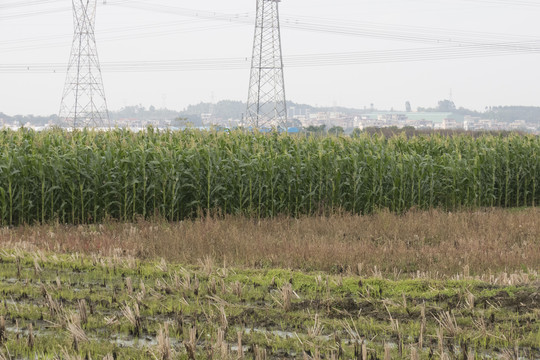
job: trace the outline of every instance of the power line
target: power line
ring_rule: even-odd
[[[537,37],[518,35],[471,31],[463,31],[447,29],[426,27],[384,24],[369,22],[348,22],[341,20],[316,17],[283,17],[282,26],[288,28],[297,30],[339,35],[353,36],[394,41],[437,44],[482,44],[494,42],[535,40]],[[229,14],[207,11],[182,8],[174,6],[167,6],[156,3],[148,4],[143,1],[137,0],[128,1],[122,0],[117,0],[109,4],[151,11],[155,11],[194,18],[200,21],[217,21],[229,24],[240,24],[251,25],[254,19],[249,13]],[[4,48],[3,52],[23,49],[56,46],[61,46],[60,43],[53,43],[40,40],[36,47],[32,44],[26,46],[22,43],[27,41],[32,43],[33,39],[25,39],[10,48]],[[136,34],[127,34],[121,37],[105,37],[103,41],[112,41],[121,39],[138,38],[142,36]],[[161,30],[156,32],[143,34],[144,37],[153,36],[163,36],[175,33],[172,31]],[[215,28],[209,27],[203,27],[191,31],[204,31],[225,28],[216,26]]]
[[[102,31],[103,35],[98,37],[100,42],[112,42],[120,40],[151,38],[174,35],[180,33],[185,34],[199,32],[214,31],[226,29],[239,25],[234,23],[228,24],[224,24],[202,25],[200,20],[188,23],[194,26],[185,27],[186,23],[180,24],[177,22],[166,24],[156,24],[126,28],[114,29]],[[11,40],[0,42],[0,47],[3,53],[27,50],[49,49],[55,47],[65,47],[66,43],[70,37],[65,35],[51,37],[47,36],[38,38],[29,38],[25,39]],[[155,27],[157,31],[147,31]]]
[[[518,43],[516,44],[505,44],[477,46],[478,45],[414,48],[356,52],[307,54],[287,56],[283,59],[286,67],[318,67],[406,62],[435,61],[457,59],[471,59],[481,57],[512,56],[527,54],[540,54],[540,43]],[[234,58],[213,58],[147,61],[128,61],[106,62],[102,63],[103,72],[112,73],[137,72],[152,72],[237,70],[249,68],[250,58]],[[0,64],[0,73],[61,73],[65,65],[60,63],[32,63],[28,64]]]
[[[403,49],[349,53],[300,55],[286,58],[286,67],[305,66],[324,66],[392,62],[429,61],[436,60],[528,54],[536,54],[539,50],[537,37],[485,32],[477,32],[415,26],[393,25],[368,22],[361,23],[318,17],[282,17],[282,26],[298,30],[343,35],[432,44],[437,46],[423,48]],[[190,23],[195,26],[177,30],[173,28],[177,23],[144,25],[136,27],[104,30],[103,41],[111,41],[152,36],[168,36],[178,31],[187,32],[218,30],[238,25],[252,24],[254,18],[248,13],[227,14],[209,11],[196,10],[164,5],[154,2],[150,4],[140,0],[110,0],[110,4],[125,7],[137,8],[147,11],[156,11],[194,18]],[[244,69],[248,63],[246,58],[204,59],[146,62],[120,62],[103,64],[104,70],[110,72],[167,71],[198,70],[227,70]],[[52,38],[25,39],[0,42],[3,52],[30,48],[37,49],[42,47],[63,46],[64,42],[48,43],[46,39],[65,39],[64,35]],[[26,65],[0,65],[0,72],[28,73],[32,72],[53,73],[62,69],[64,65],[35,63]],[[201,25],[206,21],[219,21],[221,25]],[[506,0],[476,0],[480,2],[503,2]],[[61,0],[42,0],[47,3],[55,3]],[[157,31],[146,31],[155,27]],[[39,1],[30,1],[32,5]]]
[[[0,20],[10,20],[23,18],[27,17],[38,16],[71,11],[71,7],[65,6],[54,8],[42,9],[43,5],[56,4],[64,4],[67,2],[64,0],[32,0],[19,3],[8,3],[0,4],[0,9],[6,10],[8,11],[13,9],[26,8],[30,8],[34,7],[34,10],[21,11],[13,13],[7,13],[0,15]],[[119,4],[129,1],[130,0],[113,0]]]
[[[9,2],[0,4],[0,9],[13,9],[38,5],[45,5],[47,4],[64,2],[66,1],[60,0],[26,0],[28,1],[20,2]]]
[[[69,12],[71,9],[68,7],[59,7],[61,8],[57,8],[42,10],[36,10],[24,12],[23,13],[7,14],[0,15],[0,20],[10,20],[17,19],[25,17],[38,16],[64,12]]]
[[[489,5],[507,5],[512,6],[533,7],[539,7],[540,5],[539,3],[531,1],[519,0],[458,0],[461,2],[470,4],[471,3],[475,3]],[[433,3],[433,0],[412,0],[419,2],[426,2]],[[455,0],[442,0],[441,2],[455,2]]]
[[[456,44],[461,43],[476,44],[487,42],[534,38],[520,35],[499,34],[495,33],[468,31],[460,31],[448,29],[382,24],[367,22],[346,22],[342,20],[316,17],[292,17],[282,16],[282,27],[298,30],[339,35],[355,36],[395,41],[402,41],[420,43],[431,43],[435,44],[448,43]],[[251,25],[254,19],[249,13],[233,14],[183,8],[155,3],[149,4],[139,0],[132,0],[131,2],[117,5],[124,7],[190,17],[194,17],[211,21],[219,21],[236,22]]]

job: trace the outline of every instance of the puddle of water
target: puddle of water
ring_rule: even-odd
[[[154,347],[158,345],[158,340],[147,336],[143,338],[139,338],[125,337],[124,338],[118,337],[113,337],[108,340],[109,342],[117,345],[120,347],[143,348],[146,347]],[[170,338],[169,341],[171,346],[173,347],[182,346],[182,341],[174,338]],[[96,339],[94,340],[99,341],[104,339]]]
[[[238,352],[239,347],[237,346],[239,345],[231,345],[230,348],[230,350],[234,352]],[[242,349],[244,353],[248,352],[250,349],[250,347],[248,346],[242,346]]]
[[[250,334],[252,331],[258,333],[265,334],[269,334],[285,339],[296,337],[294,333],[293,332],[289,332],[277,330],[267,330],[262,328],[258,328],[250,329],[247,328],[243,330],[246,334]]]
[[[110,343],[116,344],[120,347],[129,347],[133,348],[133,347],[137,348],[148,347],[153,347],[157,345],[157,341],[156,339],[148,338],[140,338],[142,339],[136,338],[130,339],[110,338]]]

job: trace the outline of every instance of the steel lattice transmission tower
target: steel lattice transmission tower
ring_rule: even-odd
[[[279,0],[257,0],[257,9],[252,61],[246,118],[248,124],[254,128],[273,127],[284,128],[287,123],[287,114],[282,53],[279,14]]]
[[[98,56],[94,30],[96,13],[97,0],[72,0],[74,19],[74,36],[61,105],[59,118],[75,128],[90,127],[100,127],[109,126],[109,117]]]

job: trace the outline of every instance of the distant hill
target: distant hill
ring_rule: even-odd
[[[198,115],[207,113],[211,113],[214,117],[226,119],[241,119],[245,114],[248,105],[244,102],[240,101],[223,100],[215,104],[204,102],[202,102],[196,105],[191,105],[181,112],[181,115],[186,116],[196,114]],[[362,113],[362,110],[342,107],[315,107],[310,105],[291,102],[287,102],[288,109],[294,109],[297,114],[305,114],[307,110],[309,113],[326,112],[338,112],[348,114],[355,114]]]
[[[202,114],[207,114],[211,113],[215,117],[226,119],[241,119],[246,110],[246,103],[240,101],[224,100],[215,104],[202,102],[198,104],[194,105],[189,105],[185,110],[180,112],[180,115],[186,117],[192,116],[194,115],[199,116]]]

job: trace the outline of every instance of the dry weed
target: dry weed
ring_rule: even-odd
[[[7,339],[7,335],[5,321],[4,316],[0,316],[0,345],[2,345]]]
[[[220,328],[217,332],[217,341],[215,346],[217,349],[216,353],[217,351],[220,355],[220,359],[224,360],[229,358],[229,348],[228,344],[225,340],[225,332],[224,330]]]
[[[537,266],[540,261],[540,209],[533,208],[518,211],[499,209],[459,212],[450,214],[439,210],[415,211],[400,215],[383,212],[368,216],[340,214],[326,217],[286,218],[262,219],[256,223],[243,217],[226,216],[210,221],[199,219],[194,221],[157,227],[144,221],[135,225],[111,224],[94,235],[90,243],[84,235],[88,227],[34,226],[11,228],[0,232],[0,243],[3,248],[14,247],[13,239],[17,239],[19,249],[57,249],[61,252],[85,251],[118,258],[113,263],[136,266],[135,254],[156,259],[164,258],[156,267],[164,272],[168,271],[167,260],[195,264],[203,258],[201,265],[208,271],[215,268],[214,262],[226,261],[240,265],[265,263],[275,267],[296,269],[300,266],[329,271],[338,263],[345,269],[354,268],[358,274],[381,275],[395,275],[395,269],[409,269],[411,259],[415,259],[414,275],[420,277],[450,277],[456,274],[461,278],[475,278],[480,274],[495,274],[505,271],[506,275],[490,275],[492,283],[517,285],[538,279]],[[209,260],[208,253],[219,253],[221,258]],[[20,277],[22,266],[19,261],[17,268]],[[524,266],[532,271],[522,271]],[[134,229],[125,232],[126,227]],[[98,258],[92,261],[102,263]],[[215,238],[222,239],[216,244]]]
[[[391,347],[387,344],[385,344],[384,347],[384,360],[391,360]]]
[[[195,360],[196,358],[197,342],[197,330],[195,327],[191,327],[189,331],[189,340],[185,342],[184,341],[184,345],[188,354],[188,358],[191,360]]]
[[[70,354],[68,350],[66,348],[62,348],[61,351],[61,357],[55,357],[55,360],[57,359],[60,360],[84,360],[83,357],[82,357],[78,355],[74,355]]]
[[[81,324],[83,325],[87,324],[88,320],[87,311],[87,307],[86,300],[84,299],[80,299],[78,302],[78,308],[80,320]]]
[[[198,262],[204,274],[208,275],[209,276],[214,272],[215,266],[215,261],[213,257],[207,255],[201,260],[200,258]]]
[[[43,271],[40,265],[39,264],[39,259],[36,257],[34,257],[34,263],[33,261],[34,267],[34,272],[36,276],[42,272]]]
[[[411,354],[410,356],[411,360],[419,360],[419,357],[417,348],[415,346],[411,346]]]
[[[121,309],[122,313],[124,316],[133,327],[133,333],[135,336],[139,336],[141,334],[142,322],[140,315],[139,305],[136,302],[133,307],[133,309],[127,304],[124,305]]]
[[[159,327],[159,330],[157,336],[157,351],[160,357],[154,357],[158,360],[168,360],[172,359],[173,354],[172,353],[169,334],[168,323],[163,324],[165,325]]]
[[[241,298],[242,297],[243,287],[241,283],[237,281],[233,284],[232,289],[233,294],[239,298]]]
[[[475,298],[474,294],[473,294],[469,291],[468,290],[466,297],[466,303],[467,307],[471,310],[474,309],[475,305]]]
[[[118,324],[119,324],[118,318],[115,316],[111,316],[113,317],[104,317],[105,322],[105,326],[107,327],[112,326]]]
[[[216,295],[217,291],[217,285],[216,280],[213,276],[208,282],[207,289],[208,287],[208,293],[212,295]]]
[[[242,331],[238,331],[237,335],[238,337],[238,358],[239,360],[243,360],[244,358],[244,353],[242,341],[243,333]]]
[[[276,302],[279,306],[283,308],[284,311],[290,311],[291,309],[293,292],[291,283],[286,283],[282,288],[278,290],[279,296],[279,298],[273,297]]]
[[[27,346],[31,351],[34,347],[34,343],[33,326],[31,322],[29,325],[28,331],[28,335]]]
[[[222,305],[218,307],[219,311],[220,317],[219,315],[220,328],[224,331],[226,331],[228,327],[228,322],[227,317],[224,306]]]
[[[63,313],[63,309],[61,304],[55,300],[53,298],[50,293],[48,293],[45,289],[45,295],[47,307],[48,307],[51,315],[51,317],[60,317]]]
[[[367,345],[364,340],[362,343],[362,359],[364,360],[368,360],[368,354]],[[385,355],[386,353],[386,348],[385,350]]]
[[[358,343],[362,342],[362,338],[360,336],[357,328],[353,320],[351,319],[349,325],[349,321],[345,320],[341,321],[341,325],[345,330],[349,338],[350,339],[355,342]]]
[[[79,343],[88,341],[88,338],[81,325],[81,320],[78,314],[67,314],[65,321],[66,325],[66,329],[71,335],[75,344],[79,344]]]
[[[315,338],[321,335],[324,328],[320,321],[319,316],[318,314],[315,314],[314,319],[313,325],[309,327],[308,328],[308,337],[313,338]]]
[[[161,258],[160,263],[157,265],[156,266],[157,269],[165,273],[169,272],[168,271],[168,267],[167,262],[164,258]]]
[[[439,352],[440,358],[443,359],[443,358],[446,354],[444,350],[444,331],[441,325],[440,327],[436,329],[437,341],[438,339]]]
[[[138,299],[139,297],[141,302],[146,296],[146,287],[142,279],[140,281],[140,291],[138,297]]]
[[[133,286],[131,277],[127,277],[125,280],[126,284],[126,289],[129,296],[132,296],[133,294]]]
[[[444,312],[435,317],[435,320],[439,323],[440,327],[446,331],[450,336],[454,337],[460,334],[462,330],[461,329],[457,324],[455,316],[449,312]]]
[[[255,350],[255,360],[266,360],[267,358],[267,353],[265,348],[260,349],[258,345],[256,345]]]

